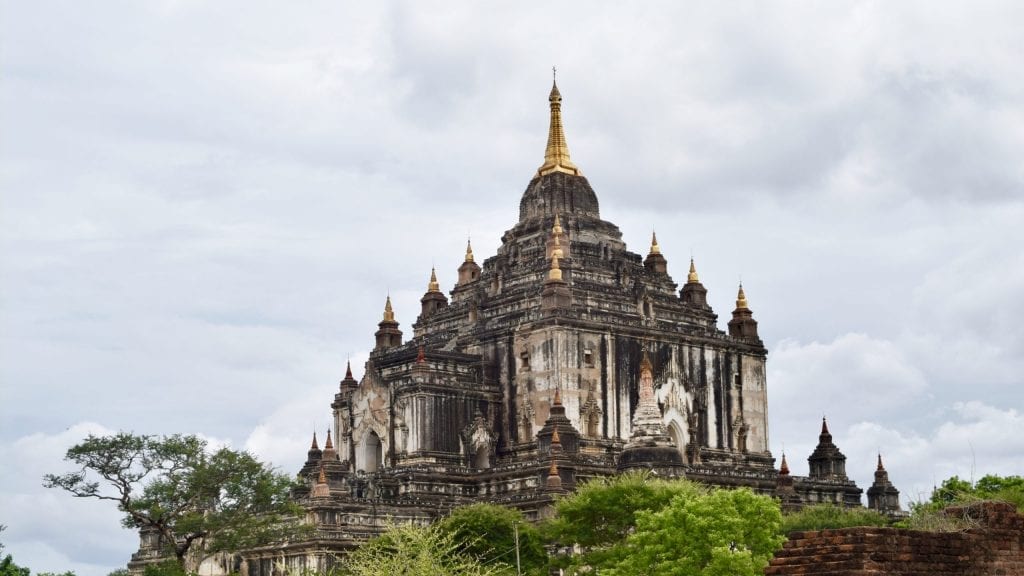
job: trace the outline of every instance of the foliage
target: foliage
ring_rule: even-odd
[[[479,560],[487,565],[504,565],[513,571],[516,564],[516,531],[518,527],[520,565],[524,574],[546,574],[547,556],[539,530],[525,519],[520,511],[493,504],[476,504],[455,509],[449,517],[438,523],[438,530],[451,534],[463,553]]]
[[[21,567],[14,563],[12,555],[8,554],[0,560],[0,576],[30,576],[30,569],[26,567]]]
[[[898,527],[930,531],[958,531],[973,527],[978,522],[971,518],[950,516],[943,511],[948,507],[969,504],[985,500],[992,500],[1008,502],[1016,506],[1018,512],[1024,513],[1024,477],[1014,475],[1010,476],[986,475],[973,484],[956,476],[944,480],[938,487],[934,488],[929,501],[912,503],[910,517],[897,523]]]
[[[59,475],[49,474],[44,477],[44,486],[65,490],[77,497],[114,501],[125,515],[122,522],[126,528],[148,528],[157,532],[180,566],[194,571],[201,556],[198,552],[211,553],[222,550],[233,550],[265,544],[308,529],[294,521],[302,510],[288,499],[292,483],[288,476],[278,473],[249,454],[224,448],[209,452],[206,441],[195,436],[141,436],[123,432],[112,436],[91,436],[67,451],[65,459],[80,467],[77,471]]]
[[[37,576],[76,576],[73,571],[66,571],[62,573],[43,572],[37,573]]]
[[[543,534],[551,543],[560,548],[578,547],[583,552],[568,559],[554,560],[563,567],[604,566],[619,555],[619,548],[636,526],[636,517],[639,512],[661,510],[676,496],[683,495],[693,497],[706,492],[707,488],[689,481],[659,479],[647,472],[631,472],[613,477],[597,478],[584,483],[576,492],[557,501],[555,506],[556,516],[542,527]]]
[[[29,576],[30,572],[29,568],[19,566],[14,563],[12,555],[9,554],[3,557],[0,557],[0,576]],[[7,529],[5,525],[0,525],[0,533]],[[2,542],[0,542],[0,553],[2,553],[4,546]]]
[[[188,576],[188,571],[187,573],[181,564],[173,560],[160,563],[146,565],[144,569],[143,576]]]
[[[407,576],[489,576],[501,574],[501,569],[486,566],[478,560],[462,552],[453,532],[441,530],[436,526],[417,526],[409,524],[392,525],[383,535],[365,543],[347,556],[339,569],[340,574],[348,576],[381,576],[395,574]]]
[[[770,498],[756,495],[749,490],[713,490],[689,481],[659,479],[648,473],[634,473],[588,482],[576,493],[556,502],[556,517],[544,525],[544,532],[557,547],[577,547],[583,552],[560,562],[570,573],[633,574],[669,575],[682,574],[718,575],[759,574],[784,539],[779,533],[781,514],[777,503]]]
[[[685,575],[716,576],[761,575],[775,552],[786,539],[779,534],[781,514],[778,504],[770,497],[756,494],[748,488],[730,490],[715,490],[702,494],[681,494],[673,497],[668,506],[659,511],[643,511],[638,513],[636,531],[627,537],[622,554],[610,569],[602,569],[601,574],[668,576]]]
[[[911,511],[915,514],[941,510],[952,505],[966,504],[983,500],[996,500],[1008,502],[1015,505],[1020,512],[1024,513],[1024,477],[1015,475],[1010,476],[986,475],[973,484],[956,476],[947,479],[941,483],[939,487],[934,488],[929,501],[911,504]]]
[[[107,576],[129,576],[129,571],[125,568],[120,568],[110,572]]]
[[[783,514],[780,533],[784,535],[794,531],[818,530],[862,526],[887,526],[891,523],[886,516],[876,511],[861,507],[840,507],[833,504],[820,504],[804,507],[799,511]]]

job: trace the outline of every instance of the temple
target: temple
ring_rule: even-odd
[[[692,258],[682,288],[669,276],[667,259],[653,234],[646,256],[628,250],[618,226],[602,218],[597,195],[570,156],[561,116],[562,95],[554,84],[549,95],[550,125],[544,158],[520,198],[518,220],[503,235],[497,252],[479,264],[469,243],[453,287],[445,294],[433,269],[408,338],[388,297],[361,378],[355,378],[349,365],[331,404],[333,423],[322,450],[315,436],[299,475],[306,485],[295,493],[317,530],[311,540],[241,553],[241,568],[251,576],[271,576],[278,561],[295,570],[327,568],[334,554],[359,544],[394,522],[430,522],[462,504],[487,502],[516,507],[535,520],[549,514],[553,500],[589,479],[639,469],[725,487],[744,486],[779,497],[789,509],[820,501],[859,506],[862,490],[846,476],[844,459],[823,422],[819,445],[810,459],[810,477],[790,477],[784,458],[780,472],[768,447],[766,351],[742,284],[725,331],[721,330]],[[899,507],[888,487],[874,501]],[[144,545],[135,564],[146,562]]]

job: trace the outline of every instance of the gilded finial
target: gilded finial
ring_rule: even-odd
[[[780,475],[788,475],[790,472],[784,451],[782,455],[782,460],[780,468]]]
[[[556,461],[552,458],[549,470],[549,478],[551,478],[549,484],[555,483],[555,478],[559,477],[559,472]]]
[[[537,175],[541,176],[557,172],[561,172],[574,175],[581,175],[581,171],[571,161],[562,124],[560,108],[562,99],[556,83],[553,79],[552,89],[549,95],[550,117],[549,136],[543,165],[538,169]]]
[[[386,301],[383,318],[384,321],[393,322],[395,319],[394,313],[390,299],[390,295],[388,295]]]
[[[323,464],[320,464],[319,471],[317,483],[322,485],[327,483],[325,472]]]
[[[748,309],[748,304],[743,287],[741,282],[739,288],[736,303],[736,308],[739,309],[744,310]]]
[[[471,245],[470,239],[467,239],[467,244],[465,258],[465,262],[474,262],[474,257]]]
[[[314,431],[310,450],[319,450],[318,444],[317,441],[316,432]]]
[[[327,450],[333,450],[333,445],[332,440],[331,431],[330,428],[327,432],[327,436],[324,449]]]
[[[661,254],[661,250],[656,237],[656,233],[652,231],[652,239],[651,243],[650,254]]]
[[[552,445],[559,445],[561,444],[557,426],[554,428],[551,440]]]
[[[560,215],[556,214],[552,230],[552,234],[556,236],[560,236],[564,231],[561,225],[560,220]]]
[[[687,279],[689,283],[698,283],[699,281],[698,275],[695,266],[693,258],[691,256],[690,262],[690,266],[689,270],[688,279]]]
[[[561,397],[560,388],[556,388],[554,394],[553,405],[559,406],[562,404]]]
[[[561,250],[558,248],[558,252],[552,251],[551,267],[549,271],[548,280],[555,282],[562,282],[562,272],[559,266],[559,257]]]
[[[436,271],[434,267],[432,267],[430,280],[428,284],[428,292],[440,292],[439,285],[436,275]]]

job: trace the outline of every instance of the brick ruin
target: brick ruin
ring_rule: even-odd
[[[866,527],[791,533],[783,549],[777,553],[765,572],[765,576],[918,576],[1007,576],[1024,574],[1024,517],[1017,513],[1013,505],[1000,502],[983,502],[971,506],[950,508],[945,511],[946,515],[963,521],[968,528],[952,532],[928,532],[894,528]]]

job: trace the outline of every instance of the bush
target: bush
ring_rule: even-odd
[[[887,526],[891,524],[887,517],[876,511],[860,507],[849,508],[841,507],[831,504],[820,504],[805,507],[801,510],[783,515],[781,529],[783,535],[796,531],[820,530],[864,526]]]

